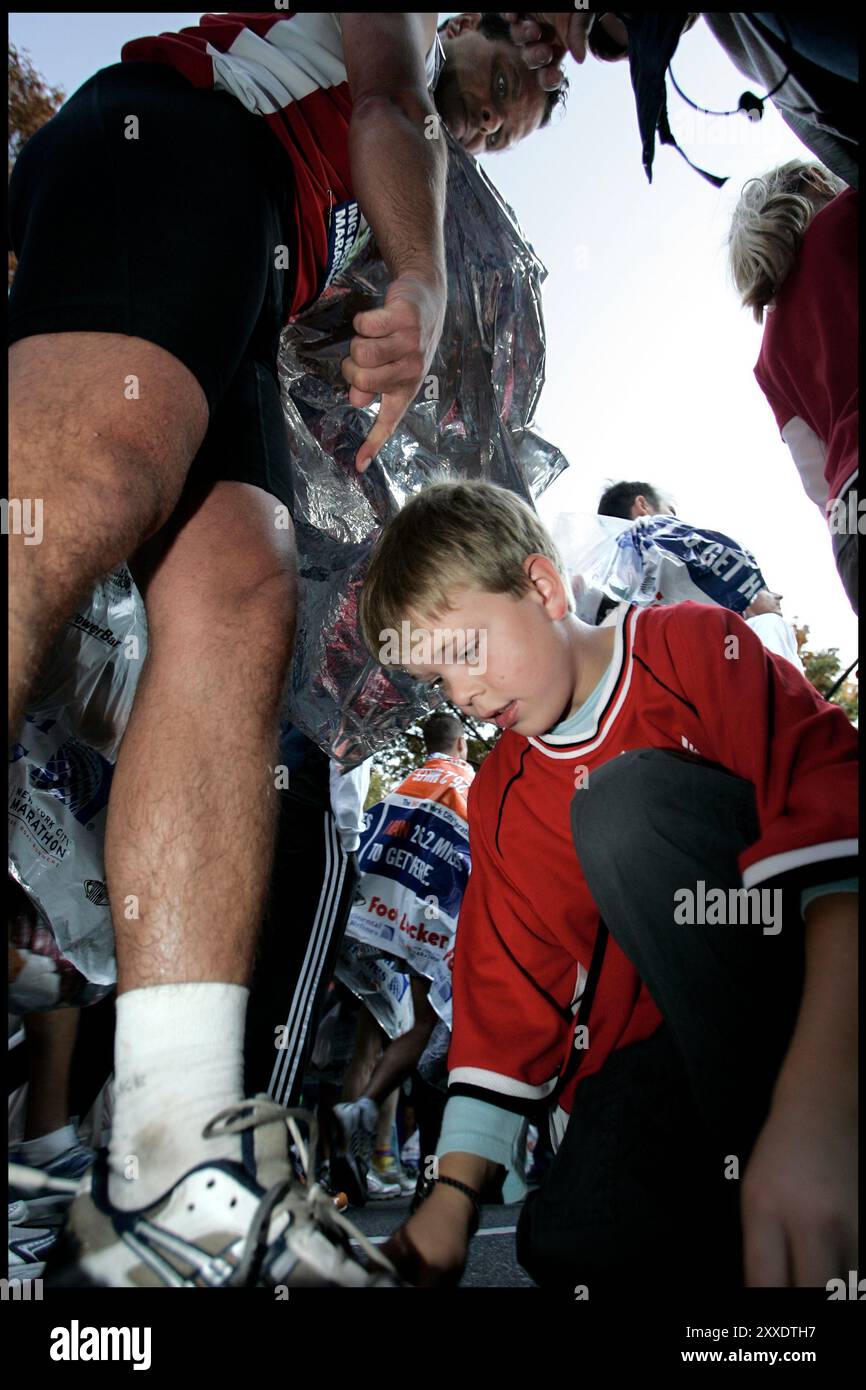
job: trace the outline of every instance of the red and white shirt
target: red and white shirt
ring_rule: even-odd
[[[167,62],[195,86],[229,92],[251,112],[261,116],[291,157],[294,174],[294,244],[288,247],[295,285],[288,316],[294,316],[315,301],[347,259],[366,226],[353,192],[348,139],[352,102],[346,71],[339,14],[278,10],[265,13],[204,14],[199,25],[132,41],[121,48],[122,61]],[[438,36],[426,57],[427,84],[434,87],[444,57]]]
[[[858,199],[856,191],[847,188],[814,216],[805,233],[797,262],[779,291],[775,307],[769,310],[755,375],[774,413],[780,431],[791,452],[808,496],[826,513],[856,479],[858,467],[859,354],[858,329]]]
[[[449,1096],[470,1095],[510,1111],[550,1097],[571,1050],[577,1005],[584,988],[600,920],[573,845],[569,810],[580,768],[590,772],[625,751],[640,748],[689,749],[754,783],[761,835],[738,859],[746,889],[799,869],[801,883],[827,883],[856,872],[857,796],[856,734],[842,710],[824,700],[787,659],[769,653],[741,617],[722,607],[686,602],[670,607],[628,608],[618,618],[614,655],[591,729],[580,741],[505,733],[479,770],[469,794],[471,874],[461,910],[454,968],[453,1034],[449,1060]],[[611,937],[592,1006],[593,1045],[561,1095],[561,1111],[570,1113],[576,1084],[600,1069],[612,1051],[650,1037],[661,1023],[661,1015],[633,966]]]

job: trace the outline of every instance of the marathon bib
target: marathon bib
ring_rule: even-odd
[[[451,1026],[451,976],[457,920],[471,867],[466,819],[441,802],[393,793],[385,801],[370,809],[358,856],[362,899],[352,909],[347,930],[348,936],[407,962],[408,967],[432,981],[430,1000],[438,1015]]]
[[[328,231],[327,259],[320,293],[327,289],[336,275],[345,268],[351,256],[359,245],[361,231],[367,231],[367,226],[362,217],[356,200],[350,200],[332,208]]]

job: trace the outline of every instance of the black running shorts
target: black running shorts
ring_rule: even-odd
[[[19,260],[9,299],[10,342],[36,334],[83,331],[125,334],[157,343],[185,364],[200,383],[209,406],[210,426],[186,484],[232,479],[260,486],[291,508],[293,500],[290,456],[276,368],[280,333],[292,288],[279,246],[291,247],[288,222],[293,213],[291,162],[261,117],[252,115],[230,94],[195,88],[171,67],[157,63],[119,63],[96,72],[24,146],[13,170],[9,190],[10,244]]]

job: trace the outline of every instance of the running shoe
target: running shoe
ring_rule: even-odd
[[[389,1147],[381,1150],[377,1149],[373,1153],[370,1172],[367,1179],[374,1173],[378,1180],[394,1191],[388,1195],[406,1195],[415,1192],[417,1174],[411,1175],[406,1172],[399,1163],[393,1148]]]
[[[48,1252],[55,1242],[60,1230],[63,1218],[61,1213],[44,1216],[38,1225],[30,1218],[27,1203],[21,1200],[8,1202],[8,1228],[7,1251],[8,1275],[10,1279],[33,1280],[42,1279]]]
[[[338,1211],[344,1210],[348,1204],[348,1200],[344,1192],[336,1190],[331,1182],[328,1162],[326,1161],[321,1164],[317,1181],[322,1190],[330,1197]]]
[[[420,1134],[417,1127],[404,1144],[400,1152],[400,1161],[403,1168],[411,1172],[414,1179],[420,1166]]]
[[[366,1175],[366,1181],[367,1195],[370,1200],[390,1200],[401,1196],[401,1187],[399,1182],[383,1177],[377,1172],[375,1166],[371,1166]]]
[[[203,1135],[242,1134],[243,1161],[217,1160],[190,1169],[158,1201],[134,1211],[122,1211],[110,1203],[107,1153],[103,1152],[78,1187],[59,1240],[47,1256],[45,1287],[208,1287],[399,1286],[399,1280],[390,1262],[336,1209],[331,1198],[314,1183],[304,1187],[294,1176],[288,1150],[287,1125],[309,1174],[308,1151],[296,1121],[310,1123],[310,1149],[315,1149],[316,1121],[302,1111],[287,1111],[263,1095],[225,1108],[206,1127]],[[20,1168],[9,1173],[14,1182],[24,1182],[28,1171]],[[350,1239],[359,1245],[367,1263],[351,1253]]]
[[[330,1169],[332,1181],[336,1187],[344,1191],[352,1204],[363,1207],[367,1200],[367,1175],[370,1165],[379,1109],[368,1097],[361,1097],[358,1101],[337,1104],[329,1114],[330,1126]]]

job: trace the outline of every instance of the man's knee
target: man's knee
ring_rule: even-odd
[[[600,860],[608,864],[613,857],[626,863],[642,846],[651,805],[659,795],[659,778],[655,775],[660,761],[669,757],[667,750],[635,749],[622,753],[591,772],[587,771],[576,791],[571,804],[571,822],[574,844],[582,864]]]
[[[55,610],[59,616],[84,600],[95,582],[123,562],[161,522],[173,502],[139,451],[99,440],[90,448],[85,465],[69,459],[65,475],[58,474],[27,490],[27,485],[9,488],[12,494],[29,498],[40,523],[38,544],[20,543],[18,535],[10,547],[10,582],[13,593],[27,610],[37,594],[47,621]]]
[[[286,674],[294,649],[296,610],[296,572],[293,564],[288,568],[282,568],[258,580],[253,588],[247,591],[242,602],[241,611],[265,662],[273,665],[274,669],[282,675]]]
[[[175,605],[161,601],[157,605],[151,592],[146,605],[149,631],[152,635],[154,652],[162,651],[166,660],[182,667],[193,652],[197,668],[217,670],[224,676],[230,673],[226,663],[232,663],[241,680],[260,683],[259,676],[268,675],[267,685],[276,691],[287,671],[293,649],[295,620],[295,580],[293,571],[282,570],[261,578],[240,590],[214,584],[209,590],[187,595],[177,592]]]
[[[128,546],[137,545],[166,521],[176,505],[185,476],[208,427],[208,406],[201,387],[187,367],[167,351],[146,340],[116,334],[75,332],[36,335],[16,341],[10,349],[10,478],[13,494],[44,497],[58,516],[74,510],[77,536],[81,536],[80,525],[103,534],[125,530],[133,539],[124,538]]]
[[[149,625],[166,639],[201,641],[202,633],[209,633],[215,647],[242,637],[246,650],[268,652],[272,660],[288,659],[294,630],[297,583],[293,531],[275,528],[270,495],[246,484],[219,483],[204,497],[187,498],[164,532],[154,538],[131,562],[132,572],[144,595]]]

